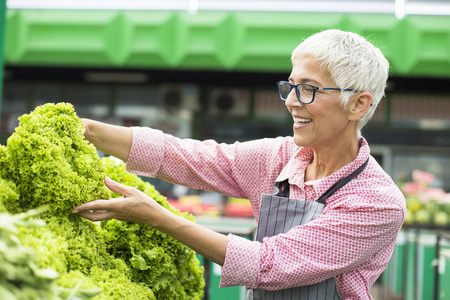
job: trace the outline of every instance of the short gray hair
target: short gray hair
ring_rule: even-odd
[[[292,53],[291,60],[307,55],[311,56],[322,62],[322,66],[326,67],[330,73],[333,81],[341,88],[349,88],[361,91],[366,91],[371,93],[373,97],[372,105],[363,117],[358,120],[358,136],[363,127],[372,117],[377,106],[384,95],[389,72],[389,63],[380,50],[363,37],[357,34],[334,29],[330,29],[314,34],[306,39],[296,47]],[[341,105],[346,109],[353,93],[349,92],[341,92]]]

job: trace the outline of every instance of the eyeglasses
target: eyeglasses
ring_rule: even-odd
[[[289,95],[294,88],[299,101],[304,104],[309,104],[313,102],[315,98],[316,91],[321,90],[334,90],[347,91],[358,92],[357,90],[351,89],[332,88],[326,87],[319,87],[308,84],[299,84],[295,85],[290,83],[286,81],[279,81],[277,83],[279,95],[282,101],[286,101]]]

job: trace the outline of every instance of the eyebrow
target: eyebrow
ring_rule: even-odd
[[[313,83],[318,86],[321,86],[321,84],[315,80],[313,79],[305,78],[301,80],[300,83],[309,83],[307,84]],[[289,76],[288,81],[290,82],[294,82],[294,81],[291,76],[290,78]]]

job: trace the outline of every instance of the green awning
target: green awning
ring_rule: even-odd
[[[0,0],[0,115],[1,117],[1,112],[3,89],[3,74],[4,68],[3,64],[4,42],[5,27],[6,23],[5,21],[6,5],[6,0]]]
[[[5,64],[15,66],[52,66],[179,69],[282,72],[290,71],[290,53],[302,39],[318,31],[334,28],[356,32],[366,37],[381,49],[391,63],[391,75],[408,76],[429,76],[450,77],[450,16],[429,16],[411,15],[399,20],[390,14],[352,14],[275,12],[201,11],[194,15],[181,11],[50,10],[12,10],[7,11],[7,26],[5,46]]]

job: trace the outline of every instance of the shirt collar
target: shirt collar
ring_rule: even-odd
[[[289,183],[297,184],[294,179],[299,174],[303,174],[306,168],[313,157],[313,152],[312,148],[304,147],[300,147],[295,153],[280,173],[275,182],[280,182],[289,179]]]
[[[313,152],[312,148],[304,147],[299,147],[299,150],[295,152],[293,156],[280,173],[275,182],[280,182],[289,179],[289,184],[304,185],[304,173],[309,163],[313,157]],[[320,195],[326,191],[335,183],[339,180],[349,175],[366,161],[370,154],[370,148],[365,138],[361,137],[359,141],[360,143],[360,148],[356,159],[352,162],[346,165],[328,177],[318,180],[312,181],[312,185],[317,194]]]

